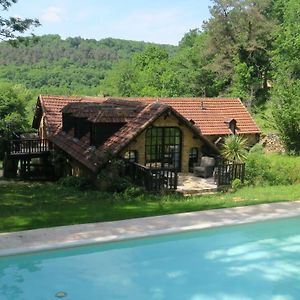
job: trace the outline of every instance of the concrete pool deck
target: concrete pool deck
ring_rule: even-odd
[[[284,218],[300,216],[300,201],[293,202],[284,202],[232,208],[169,215],[110,222],[64,226],[51,228],[22,231],[10,233],[0,233],[0,256],[24,253],[35,251],[47,250],[106,242],[118,241],[126,239],[152,236],[162,234],[181,232],[231,225],[241,224],[280,218]]]

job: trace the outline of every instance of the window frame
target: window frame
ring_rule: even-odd
[[[180,128],[175,126],[153,126],[148,128],[145,134],[145,165],[151,168],[168,168],[168,164],[174,167],[177,171],[181,171],[182,159],[182,132]]]

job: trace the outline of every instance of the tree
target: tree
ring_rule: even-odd
[[[235,62],[234,71],[234,75],[233,73],[231,88],[230,86],[231,95],[235,97],[239,97],[246,105],[251,110],[252,104],[255,100],[255,96],[260,87],[260,80],[254,76],[255,72],[254,67],[248,65],[244,62],[240,62],[238,58]]]
[[[251,77],[245,94],[250,94],[255,90],[255,98],[262,98],[264,101],[268,95],[268,89],[267,82],[270,77],[270,51],[272,47],[273,38],[272,33],[275,27],[275,23],[269,12],[271,4],[271,0],[262,0],[258,1],[250,0],[212,0],[213,4],[210,10],[212,16],[210,20],[204,24],[204,29],[208,36],[204,49],[207,53],[207,57],[211,58],[208,66],[211,70],[217,72],[222,78],[227,78],[227,87],[231,86],[236,69],[244,65]],[[260,81],[260,85],[257,85],[257,77]],[[253,78],[253,86],[251,83]]]
[[[179,81],[178,75],[170,62],[170,57],[168,52],[162,47],[155,45],[149,45],[141,52],[133,55],[131,59],[121,61],[115,64],[104,80],[100,83],[100,90],[102,94],[106,94],[118,96],[147,96],[158,97],[163,96],[174,97],[182,95],[184,87],[182,82]]]
[[[14,85],[7,83],[0,85],[0,159],[1,161],[4,157],[5,141],[10,135],[12,131],[21,132],[27,130],[29,127],[29,119],[27,111],[27,103],[31,98],[30,94],[23,86],[19,85]]]
[[[290,80],[285,77],[289,75],[284,73],[277,76],[276,85],[274,89],[272,97],[273,103],[273,107],[272,111],[276,126],[285,145],[287,150],[295,153],[300,154],[300,80]]]
[[[36,19],[31,19],[27,18],[23,19],[17,17],[13,17],[5,18],[1,16],[0,17],[0,40],[14,39],[18,37],[17,34],[21,34],[25,32],[29,29],[33,27],[36,27],[40,25],[39,21]],[[17,3],[17,0],[0,0],[0,6],[4,10],[8,10],[11,5]]]
[[[135,72],[132,64],[130,60],[125,60],[123,59],[114,64],[111,70],[107,74],[104,80],[101,81],[100,86],[100,95],[119,96],[123,96],[127,97],[131,96],[135,93],[134,88],[134,84],[137,80]]]
[[[275,70],[275,76],[274,87],[272,93],[272,111],[277,128],[288,151],[300,153],[300,18],[299,14],[300,8],[300,4],[298,0],[290,0],[285,2],[283,18],[283,23],[276,33],[276,39],[275,43],[276,49],[274,52],[273,62],[273,66]]]
[[[190,96],[211,97],[218,96],[223,86],[223,82],[222,78],[217,76],[217,73],[213,71],[208,67],[210,60],[208,56],[204,55],[205,44],[208,37],[208,34],[195,29],[185,34],[179,44],[179,51],[170,62],[174,69],[179,81],[183,86],[183,90],[182,95]]]
[[[29,121],[27,118],[27,112],[26,107],[27,103],[31,98],[30,94],[23,86],[19,85],[13,85],[8,83],[6,84],[1,84],[0,87],[0,132],[2,136],[12,131],[23,131],[29,128]]]

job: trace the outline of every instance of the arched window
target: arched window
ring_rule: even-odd
[[[193,172],[194,164],[196,164],[198,162],[199,154],[198,148],[194,147],[190,149],[189,156],[189,172]]]
[[[130,150],[126,152],[125,151],[124,158],[127,160],[131,162],[135,162],[136,163],[138,162],[138,158],[137,151],[135,150]]]

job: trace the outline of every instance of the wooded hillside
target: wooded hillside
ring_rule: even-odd
[[[57,35],[47,35],[36,38],[29,38],[23,43],[15,47],[5,42],[0,42],[0,82],[6,81],[16,83],[23,84],[30,89],[35,89],[40,93],[50,92],[64,94],[96,94],[99,92],[97,88],[100,82],[111,68],[113,63],[121,59],[128,59],[135,53],[142,52],[149,43],[108,38],[98,41],[90,39],[83,39],[79,37],[62,39]],[[164,49],[169,53],[173,53],[177,47],[166,45],[157,46]]]

